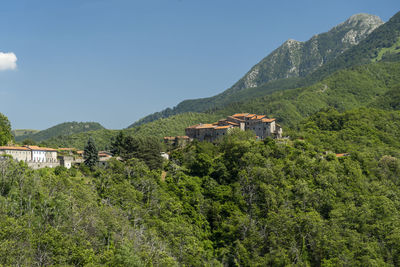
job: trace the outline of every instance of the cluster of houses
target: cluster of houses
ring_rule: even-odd
[[[246,113],[238,113],[211,124],[205,124],[201,123],[185,128],[186,136],[172,136],[164,137],[164,143],[170,147],[180,147],[185,145],[194,139],[201,141],[208,141],[212,142],[219,138],[219,137],[227,135],[231,130],[237,128],[244,131],[246,130],[250,130],[255,132],[257,139],[262,140],[268,137],[282,139],[282,127],[276,123],[276,119],[267,117],[266,115],[261,115]]]
[[[35,146],[31,146],[28,145],[24,146],[0,146],[0,155],[4,156],[5,155],[11,156],[14,160],[19,161],[24,161],[30,168],[37,169],[46,167],[53,168],[58,166],[62,166],[67,168],[71,168],[73,164],[79,164],[83,163],[83,151],[72,148],[61,148],[57,149]],[[98,155],[99,155],[99,159],[98,166],[105,166],[108,160],[112,157],[111,153],[104,151],[100,151]]]
[[[258,139],[262,140],[268,137],[275,138],[282,138],[282,129],[280,125],[276,123],[274,118],[269,118],[264,115],[260,115],[247,113],[238,113],[211,124],[202,124],[202,123],[187,127],[185,130],[187,136],[164,137],[164,142],[170,146],[176,147],[185,145],[194,139],[201,141],[213,141],[220,137],[228,134],[233,129],[238,128],[241,130],[250,130],[254,131]],[[29,145],[24,146],[0,146],[0,158],[4,158],[6,154],[18,161],[24,161],[29,166],[35,169],[46,167],[52,168],[58,166],[63,166],[69,169],[74,164],[81,164],[83,161],[83,151],[72,148],[62,148],[56,149]],[[100,150],[98,166],[106,166],[108,160],[113,157],[110,152]],[[161,156],[166,157],[166,155]]]
[[[187,127],[185,131],[188,137],[192,139],[196,139],[200,141],[213,141],[222,136],[226,135],[230,131],[235,128],[239,128],[241,130],[250,130],[254,131],[258,139],[262,140],[268,137],[275,138],[282,138],[282,127],[276,123],[274,118],[267,118],[266,115],[261,115],[246,113],[239,113],[233,115],[214,123],[210,124],[202,124],[202,123],[188,127]]]

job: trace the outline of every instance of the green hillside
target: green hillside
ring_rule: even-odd
[[[123,162],[111,160],[109,167],[89,169],[83,166],[69,170],[63,168],[32,170],[11,160],[0,161],[0,265],[9,266],[286,266],[398,266],[400,262],[400,138],[400,112],[361,108],[341,113],[331,109],[314,114],[297,126],[292,133],[293,139],[285,142],[273,140],[257,141],[250,132],[235,132],[225,137],[217,143],[195,142],[183,149],[171,152],[172,161],[165,162],[163,169],[151,170],[141,161],[134,159]],[[334,153],[349,152],[348,156],[337,158]]]
[[[297,125],[294,129],[287,132],[293,139],[300,138],[309,143],[337,153],[369,153],[373,158],[378,159],[384,155],[388,155],[400,157],[400,110],[387,111],[369,108],[363,108],[346,111],[341,113],[334,109],[330,108],[319,112],[309,117]]]
[[[221,118],[217,116],[219,115],[199,113],[184,113],[164,119],[160,119],[146,124],[123,130],[128,135],[139,137],[155,137],[160,140],[165,136],[170,136],[185,135],[184,129],[188,126],[200,123],[210,123],[216,121]],[[88,139],[92,137],[99,149],[104,149],[108,147],[112,138],[116,136],[119,131],[103,129],[102,130],[92,131],[75,134],[54,137],[43,142],[43,144],[53,147],[73,147],[81,149],[85,146]]]
[[[292,126],[306,117],[320,110],[328,107],[332,107],[341,111],[347,110],[370,105],[380,108],[379,103],[384,106],[384,98],[391,98],[387,95],[389,91],[393,93],[399,88],[400,80],[400,62],[380,62],[355,67],[345,70],[341,70],[328,77],[312,86],[276,92],[261,98],[256,98],[249,101],[232,104],[215,112],[222,115],[240,112],[248,112],[266,114],[276,117],[284,126]]]
[[[168,108],[162,111],[151,114],[129,126],[132,127],[158,119],[168,117],[176,114],[188,112],[203,112],[209,109],[217,108],[234,102],[241,101],[265,95],[275,91],[280,90],[299,87],[300,85],[311,84],[319,79],[319,76],[305,82],[299,77],[304,77],[331,61],[369,36],[372,31],[383,23],[378,17],[366,14],[357,14],[333,28],[328,32],[316,35],[306,42],[301,42],[289,40],[255,65],[247,74],[230,88],[215,96],[206,98],[187,100],[183,101],[173,108]]]
[[[39,130],[25,129],[14,129],[16,130],[12,130],[12,135],[13,133],[14,137],[18,137],[28,135],[34,134],[39,132]]]
[[[183,135],[186,127],[200,122],[205,123],[212,122],[229,115],[240,112],[249,112],[268,115],[276,118],[285,127],[292,127],[307,117],[322,109],[332,107],[340,111],[369,106],[377,108],[392,109],[399,107],[395,99],[400,99],[399,85],[400,81],[400,62],[378,62],[339,71],[312,86],[276,92],[269,95],[242,102],[232,104],[220,109],[211,110],[207,113],[185,113],[162,119],[124,130],[130,135],[139,136],[153,136],[160,139],[164,136]],[[112,137],[116,135],[117,131],[107,130],[100,130],[65,136],[57,137],[47,140],[44,144],[55,147],[60,146],[83,148],[90,135],[93,137],[100,148],[106,148],[109,144]]]
[[[16,141],[22,141],[28,139],[38,142],[46,140],[52,138],[52,137],[69,135],[73,134],[78,133],[97,130],[104,129],[104,127],[98,123],[94,122],[65,122],[52,127],[35,133],[31,133],[15,136]]]

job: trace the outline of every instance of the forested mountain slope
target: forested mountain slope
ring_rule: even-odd
[[[175,114],[192,111],[197,112],[203,112],[208,109],[234,102],[240,100],[247,99],[282,89],[295,88],[299,77],[304,77],[314,71],[319,67],[334,59],[345,51],[357,44],[383,23],[378,17],[366,14],[357,14],[327,32],[313,36],[310,40],[303,42],[292,40],[287,41],[257,64],[241,79],[229,89],[218,95],[208,98],[189,100],[185,100],[172,109],[169,108],[163,111],[152,114],[140,120],[128,127],[142,124],[163,117],[167,117]],[[258,87],[262,86],[264,87],[251,90],[246,93],[240,93],[243,89]]]
[[[339,71],[312,86],[276,92],[266,96],[247,101],[232,104],[220,109],[216,109],[207,113],[185,113],[173,116],[166,119],[159,119],[152,122],[124,130],[127,134],[135,136],[152,136],[160,139],[164,136],[184,135],[184,129],[189,126],[200,122],[205,123],[213,122],[226,116],[241,112],[249,112],[268,115],[275,118],[285,127],[292,127],[302,120],[320,110],[331,107],[341,111],[370,106],[375,108],[392,109],[400,108],[396,99],[400,99],[400,62],[376,62]],[[117,134],[117,131],[107,130],[101,130],[65,136],[57,137],[48,140],[43,144],[51,146],[69,146],[83,148],[90,135],[93,137],[100,148],[105,148],[110,139]]]
[[[167,118],[158,120],[132,128],[123,130],[123,132],[129,135],[139,137],[154,137],[160,140],[165,136],[170,136],[185,135],[185,127],[199,123],[211,123],[216,121],[219,119],[218,115],[198,113],[184,113]],[[81,149],[85,146],[88,139],[92,137],[99,149],[104,149],[108,147],[111,139],[117,135],[119,131],[103,129],[101,130],[86,132],[64,136],[59,136],[51,138],[43,142],[42,144],[53,147],[73,147]]]
[[[15,136],[16,141],[21,141],[26,139],[30,139],[38,142],[46,140],[53,137],[60,136],[64,136],[84,132],[98,130],[105,128],[100,124],[95,122],[65,122],[52,127],[35,133],[23,135]]]
[[[163,169],[150,171],[145,164],[136,159],[121,162],[112,160],[107,168],[95,169],[84,168],[67,170],[62,168],[33,170],[9,160],[0,162],[0,265],[11,266],[105,265],[110,266],[286,266],[398,266],[400,262],[400,174],[399,111],[387,111],[371,109],[360,109],[342,113],[332,110],[321,111],[302,122],[295,131],[302,140],[278,141],[274,140],[256,141],[251,132],[234,132],[214,144],[206,142],[195,142],[183,149],[172,151],[170,160]],[[350,155],[337,158],[335,152],[349,152]]]
[[[285,126],[291,126],[323,108],[332,107],[342,111],[370,105],[379,108],[380,102],[383,108],[389,104],[383,100],[391,97],[386,94],[394,95],[398,91],[400,82],[400,62],[381,62],[358,66],[339,71],[317,83],[312,86],[276,92],[261,98],[256,98],[247,102],[236,103],[215,111],[215,113],[223,115],[238,112],[248,112],[266,114],[275,117]]]

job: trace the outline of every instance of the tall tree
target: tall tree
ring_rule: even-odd
[[[124,141],[126,136],[125,135],[123,131],[120,131],[116,137],[112,139],[111,146],[111,152],[114,156],[122,154],[124,149]]]
[[[89,167],[93,167],[97,164],[98,160],[98,151],[92,138],[90,137],[84,149],[84,163]]]
[[[7,117],[0,113],[0,145],[5,145],[8,143],[12,140],[13,140],[13,136],[11,132],[11,126],[9,121]]]

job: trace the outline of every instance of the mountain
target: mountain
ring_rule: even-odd
[[[299,77],[304,77],[311,73],[323,65],[331,61],[348,49],[356,45],[370,34],[383,23],[379,17],[367,14],[357,14],[325,33],[315,35],[309,41],[303,42],[290,39],[254,66],[253,66],[249,72],[229,89],[218,95],[212,97],[192,100],[185,100],[172,109],[168,109],[149,115],[128,127],[131,127],[145,123],[159,118],[166,117],[176,114],[186,112],[202,112],[208,109],[218,107],[241,100],[269,93],[278,90],[290,88],[295,88]],[[248,88],[257,88],[249,94],[241,94],[240,92]],[[260,90],[256,90],[261,86]]]
[[[387,22],[374,31],[357,45],[349,49],[330,62],[322,66],[305,78],[304,83],[309,83],[323,78],[340,69],[342,69],[357,65],[367,64],[371,62],[384,61],[400,61],[400,12],[398,12]]]
[[[104,129],[104,127],[98,123],[94,122],[65,122],[52,127],[45,130],[34,133],[30,133],[23,135],[15,135],[15,139],[17,142],[22,141],[26,139],[30,139],[37,142],[43,141],[50,138],[58,136],[64,136],[73,134],[78,133],[90,131]],[[21,130],[16,130],[17,134]]]
[[[221,116],[238,112],[248,112],[266,114],[274,117],[285,126],[292,126],[307,117],[322,109],[330,107],[343,111],[361,107],[371,106],[376,108],[395,109],[389,107],[397,105],[391,101],[393,95],[399,94],[400,74],[400,62],[378,62],[353,67],[339,71],[310,86],[276,92],[266,96],[239,103],[232,104],[215,111],[215,113],[222,115]]]
[[[290,39],[254,66],[247,74],[228,90],[230,92],[240,91],[246,88],[257,87],[269,81],[293,77],[303,77],[314,71],[319,67],[335,58],[351,47],[357,44],[366,37],[378,27],[383,24],[382,20],[377,16],[366,14],[357,14],[350,17],[349,19],[333,28],[329,31],[325,33],[315,35],[306,42],[302,42]]]

